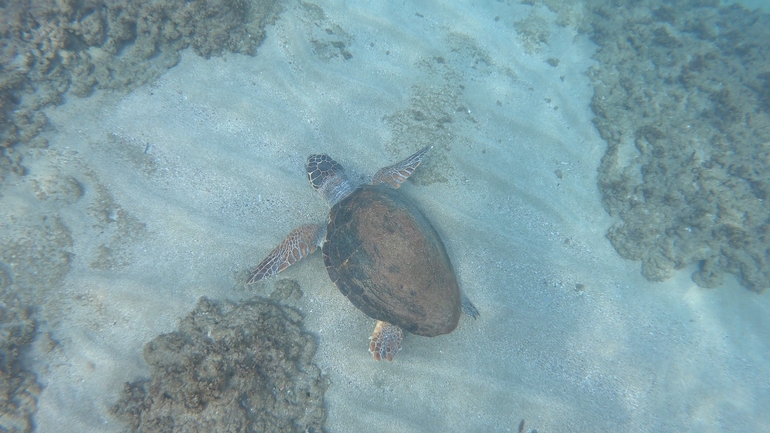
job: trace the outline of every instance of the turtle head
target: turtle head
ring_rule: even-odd
[[[310,183],[314,189],[326,199],[328,203],[332,206],[350,194],[354,188],[348,178],[342,165],[326,154],[316,154],[308,157],[306,164],[306,169]]]

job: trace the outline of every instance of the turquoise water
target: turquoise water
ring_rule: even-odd
[[[3,382],[10,398],[0,401],[0,426],[11,431],[123,431],[132,429],[224,431],[264,430],[389,431],[764,431],[770,423],[763,403],[769,400],[767,264],[768,80],[767,13],[706,3],[645,2],[619,8],[598,2],[517,2],[392,4],[331,2],[237,5],[217,11],[206,28],[182,13],[202,16],[200,2],[126,11],[150,17],[122,31],[112,10],[31,10],[43,24],[27,39],[5,36],[6,110],[0,198]],[[429,144],[435,148],[400,191],[422,209],[444,240],[462,288],[481,313],[477,320],[465,316],[452,334],[431,338],[408,335],[393,362],[375,362],[367,349],[374,322],[350,304],[327,277],[320,254],[310,256],[266,282],[245,286],[250,270],[297,225],[326,222],[329,207],[308,184],[303,164],[310,153],[328,153],[360,181]],[[7,18],[28,16],[12,5],[2,8]]]

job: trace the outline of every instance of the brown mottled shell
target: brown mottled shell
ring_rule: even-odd
[[[419,209],[395,190],[383,185],[364,185],[332,207],[323,250],[324,261],[330,278],[352,303],[370,317],[397,325],[405,330],[418,335],[434,336],[452,332],[458,324],[461,308],[461,295],[453,267],[438,233]]]

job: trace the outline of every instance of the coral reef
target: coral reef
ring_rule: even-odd
[[[34,430],[32,418],[37,408],[37,401],[41,388],[34,373],[27,370],[23,363],[23,354],[36,337],[38,329],[38,309],[31,307],[43,304],[42,298],[50,296],[52,291],[70,270],[70,259],[73,242],[70,231],[57,216],[45,214],[32,214],[5,206],[0,226],[0,432],[30,432]],[[78,184],[68,177],[39,178],[34,190],[39,200],[50,200],[52,205],[61,207],[68,201],[77,200],[81,193]]]
[[[591,105],[596,115],[594,122],[609,146],[599,169],[599,184],[606,210],[623,220],[611,229],[607,236],[622,257],[641,261],[643,275],[651,281],[665,281],[675,270],[698,264],[692,278],[701,287],[716,287],[722,283],[726,272],[735,275],[744,287],[760,292],[770,285],[770,63],[770,15],[736,6],[722,7],[717,0],[685,1],[622,1],[596,2],[591,7],[592,39],[600,46],[595,58],[602,64],[590,73],[596,91]]]
[[[152,432],[196,431],[237,432],[321,432],[325,416],[322,397],[329,384],[311,360],[315,350],[315,340],[300,329],[301,317],[296,311],[256,297],[240,304],[224,303],[219,305],[203,297],[194,310],[181,323],[178,332],[161,335],[145,346],[144,357],[152,369],[152,379],[126,383],[123,395],[112,410],[115,415],[128,422],[131,431]]]
[[[32,432],[34,428],[32,418],[37,408],[37,399],[41,391],[41,386],[37,383],[36,376],[24,368],[21,358],[21,352],[30,345],[35,335],[37,325],[33,317],[33,310],[23,305],[10,289],[12,283],[10,275],[4,267],[0,266],[0,432]]]
[[[33,147],[46,146],[37,136],[48,123],[41,109],[52,104],[61,103],[66,93],[87,97],[95,88],[128,91],[157,77],[178,62],[180,49],[191,47],[201,56],[218,55],[225,51],[254,55],[265,34],[264,27],[273,21],[280,8],[276,0],[247,1],[243,0],[165,0],[149,2],[138,0],[20,0],[0,3],[0,129],[0,180],[10,171],[23,171],[9,147],[20,142]]]

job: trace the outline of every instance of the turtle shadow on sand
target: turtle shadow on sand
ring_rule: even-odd
[[[355,306],[377,322],[370,340],[370,351],[376,360],[384,358],[390,362],[400,349],[404,331],[423,336],[432,337],[452,332],[458,324],[461,311],[475,318],[480,314],[460,289],[453,266],[439,235],[419,208],[397,191],[421,163],[432,146],[428,146],[400,162],[379,170],[368,184],[356,185],[348,178],[342,165],[326,154],[312,155],[307,159],[306,168],[311,185],[331,206],[328,225],[308,224],[295,229],[252,272],[249,284],[277,274],[321,247],[327,272],[337,287]]]

